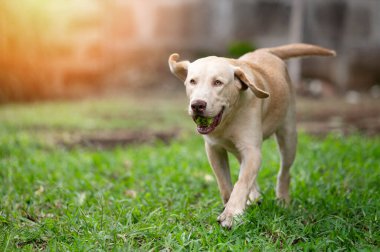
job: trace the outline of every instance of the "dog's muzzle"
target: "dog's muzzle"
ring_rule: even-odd
[[[221,111],[214,117],[205,117],[201,115],[196,114],[192,116],[192,117],[194,121],[197,125],[197,131],[201,134],[208,134],[211,132],[220,124],[224,110],[224,107],[222,107]]]

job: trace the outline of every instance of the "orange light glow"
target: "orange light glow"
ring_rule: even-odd
[[[77,33],[82,33],[85,28],[91,28],[93,33],[98,33],[101,15],[100,14],[100,6],[96,2],[83,0],[79,1],[71,0],[50,1],[42,0],[32,0],[12,1],[9,0],[0,2],[1,38],[2,61],[11,59],[16,60],[39,60],[47,56],[51,56],[66,50],[76,42]],[[91,37],[95,36],[87,31],[86,36]]]
[[[126,41],[129,34],[124,31],[128,28],[128,23],[124,22],[123,12],[118,18],[114,16],[118,8],[117,1],[70,0],[2,0],[0,4],[0,100],[8,95],[24,93],[24,96],[34,92],[41,92],[42,97],[44,92],[62,93],[68,83],[75,82],[81,82],[92,85],[103,75],[110,63],[108,50],[115,41]],[[20,97],[21,100],[28,97]],[[25,89],[25,92],[18,92]]]

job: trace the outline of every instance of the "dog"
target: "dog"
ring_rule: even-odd
[[[335,51],[313,45],[297,43],[276,47],[259,49],[235,59],[212,56],[198,59],[191,63],[187,61],[179,61],[179,54],[172,54],[169,58],[169,66],[172,73],[184,82],[189,100],[188,112],[197,125],[197,131],[203,135],[207,157],[215,175],[225,208],[217,219],[221,226],[231,228],[235,217],[243,213],[247,205],[257,201],[261,195],[256,180],[261,164],[261,150],[262,142],[270,136],[275,135],[281,158],[280,170],[277,177],[276,198],[288,205],[290,200],[289,191],[290,177],[289,170],[295,159],[297,142],[295,103],[295,91],[291,83],[284,60],[295,57],[312,56],[335,56]],[[232,186],[227,152],[234,154],[240,165],[238,181]]]

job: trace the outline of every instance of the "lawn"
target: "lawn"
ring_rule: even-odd
[[[358,134],[347,136],[332,134],[325,137],[314,137],[305,133],[300,133],[297,158],[292,171],[292,203],[286,209],[275,202],[274,189],[279,159],[274,140],[270,139],[263,145],[263,165],[258,179],[263,195],[262,203],[257,206],[252,206],[237,220],[232,230],[225,230],[218,225],[216,218],[223,208],[216,183],[204,152],[202,139],[194,133],[193,124],[186,114],[183,96],[168,97],[152,100],[147,97],[103,98],[72,102],[50,102],[22,105],[8,105],[0,107],[0,248],[4,251],[32,251],[36,250],[79,251],[98,250],[133,251],[164,250],[168,251],[189,250],[225,251],[298,250],[324,251],[349,250],[380,250],[380,136],[368,138]],[[142,137],[137,141],[119,142],[128,145],[121,145],[113,138],[113,145],[102,145],[107,137],[113,137],[116,131],[116,137],[125,132]],[[238,173],[237,162],[231,157],[233,177],[235,181]],[[165,142],[151,136],[167,133],[170,137]],[[103,136],[97,144],[85,140],[98,135]]]

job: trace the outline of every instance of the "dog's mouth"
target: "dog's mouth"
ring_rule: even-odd
[[[208,134],[211,132],[220,124],[222,117],[224,109],[224,106],[219,113],[214,117],[206,117],[199,115],[193,115],[192,117],[194,121],[197,125],[197,131],[201,134]]]

